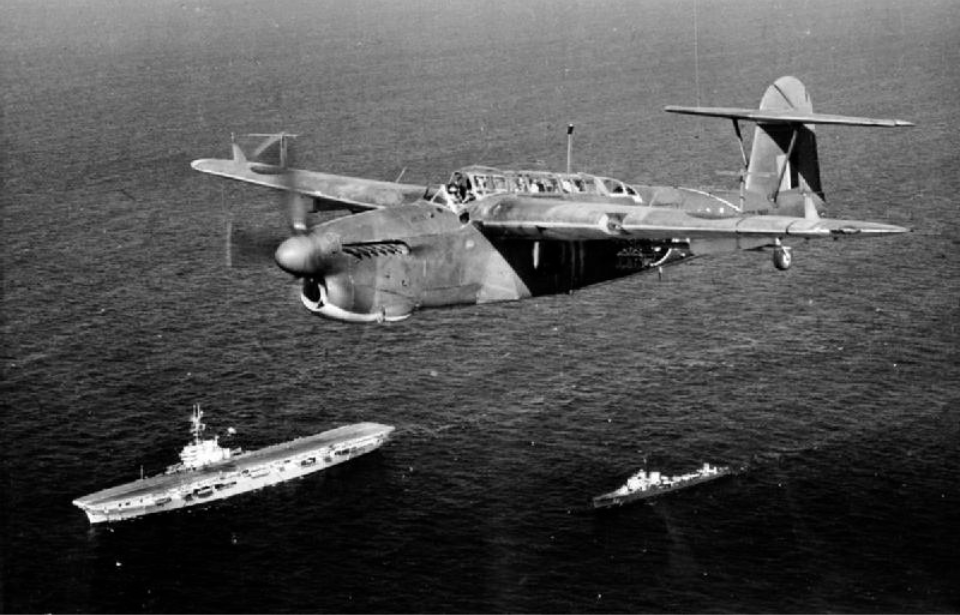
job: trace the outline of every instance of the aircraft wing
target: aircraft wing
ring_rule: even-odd
[[[200,172],[275,189],[294,192],[313,199],[317,209],[345,209],[356,212],[393,206],[418,200],[425,194],[426,186],[397,183],[343,176],[275,166],[246,160],[241,154],[234,159],[202,159],[191,162],[191,167]]]
[[[867,237],[908,232],[902,227],[874,222],[766,215],[747,215],[724,217],[697,217],[671,207],[654,207],[639,205],[618,205],[511,196],[498,200],[480,204],[471,211],[471,218],[487,235],[575,241],[580,240],[627,240],[682,241],[691,243],[696,254],[761,247],[782,238]]]

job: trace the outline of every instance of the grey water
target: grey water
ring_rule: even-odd
[[[664,2],[383,2],[299,1],[13,2],[0,5],[2,132],[2,421],[0,429],[0,611],[13,612],[956,612],[960,607],[960,334],[960,172],[960,5],[947,1]],[[314,318],[300,306],[296,283],[266,259],[234,257],[228,235],[252,237],[269,247],[287,234],[275,194],[193,173],[191,159],[228,155],[230,132],[297,131],[299,167],[390,180],[438,183],[463,164],[563,169],[566,123],[575,123],[574,167],[637,182],[725,187],[740,158],[729,122],[665,115],[667,104],[754,106],[769,83],[787,73],[805,82],[817,111],[914,120],[908,131],[822,127],[819,158],[831,215],[908,225],[912,234],[869,241],[814,242],[796,247],[793,269],[778,273],[764,254],[742,253],[704,258],[649,276],[519,303],[422,312],[399,324],[358,327]],[[397,426],[395,440],[373,455],[317,475],[207,507],[92,528],[71,499],[175,462],[193,402],[205,405],[211,429],[238,428],[238,443],[250,449],[350,422],[373,420]],[[639,466],[682,472],[705,461],[746,467],[730,479],[603,515],[588,510],[590,497],[616,487]]]

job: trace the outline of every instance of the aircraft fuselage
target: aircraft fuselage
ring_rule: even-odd
[[[315,274],[304,278],[302,301],[309,310],[332,318],[356,322],[403,319],[417,309],[515,300],[541,295],[565,292],[680,261],[692,255],[685,245],[668,242],[622,241],[532,241],[524,239],[488,237],[471,222],[448,208],[425,202],[373,211],[329,221],[314,228],[311,235],[328,245],[319,262],[310,264]]]

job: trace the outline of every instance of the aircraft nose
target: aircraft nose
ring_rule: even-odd
[[[314,276],[320,273],[324,258],[339,251],[339,238],[326,234],[321,236],[313,235],[299,235],[288,238],[278,247],[275,253],[275,261],[281,269],[297,277],[307,277]]]

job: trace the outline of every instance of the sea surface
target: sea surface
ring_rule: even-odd
[[[793,1],[702,0],[555,1],[30,1],[0,3],[2,354],[0,446],[0,611],[29,612],[958,612],[960,604],[960,4],[949,0]],[[297,284],[273,264],[268,253],[287,233],[276,194],[194,173],[191,159],[229,155],[230,132],[296,131],[299,167],[390,180],[439,183],[464,164],[563,169],[566,123],[575,123],[574,167],[641,183],[729,186],[740,159],[730,122],[664,114],[664,104],[754,106],[770,82],[789,73],[806,83],[817,111],[914,120],[915,129],[819,128],[820,162],[831,215],[910,226],[913,234],[868,241],[814,242],[797,247],[792,270],[778,273],[765,254],[741,253],[698,259],[663,272],[526,302],[421,312],[401,323],[357,327],[313,317],[299,304]],[[378,452],[326,472],[208,507],[93,528],[70,500],[175,462],[194,402],[203,403],[211,430],[238,429],[234,443],[252,449],[353,421],[395,424],[395,439]],[[680,473],[706,461],[743,467],[735,477],[603,515],[588,510],[590,497],[615,488],[640,466]],[[236,238],[265,248],[265,257],[236,252]]]

